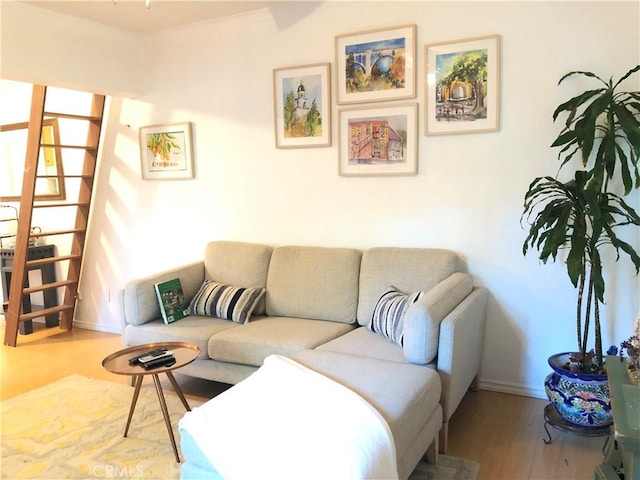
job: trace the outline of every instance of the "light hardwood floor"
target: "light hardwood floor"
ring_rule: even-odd
[[[604,437],[583,437],[551,430],[553,442],[546,446],[542,439],[547,438],[544,428],[543,409],[547,402],[542,400],[481,390],[467,394],[450,422],[449,455],[472,459],[480,463],[479,479],[592,479],[595,465],[601,463]],[[68,332],[57,328],[45,329],[37,325],[34,334],[19,337],[17,347],[2,346],[0,355],[1,399],[7,399],[72,374],[77,374],[127,384],[128,379],[105,371],[101,365],[102,358],[122,347],[120,336],[75,328]],[[206,400],[229,386],[175,374],[187,397]],[[4,339],[4,327],[0,332]]]

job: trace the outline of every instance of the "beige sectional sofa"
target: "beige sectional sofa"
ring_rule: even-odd
[[[448,250],[386,247],[360,249],[299,246],[272,246],[228,241],[215,241],[207,245],[203,260],[129,282],[124,293],[125,324],[123,337],[126,346],[159,341],[187,341],[200,345],[201,355],[196,361],[180,370],[184,374],[235,385],[255,372],[270,354],[284,355],[352,389],[377,409],[389,424],[395,441],[399,476],[406,479],[430,446],[432,451],[445,451],[448,421],[478,373],[482,349],[487,293],[484,288],[474,286],[458,255]],[[264,294],[251,313],[250,321],[243,324],[210,316],[192,315],[169,325],[162,322],[153,284],[176,277],[181,279],[185,295],[192,299],[207,280],[230,286],[264,289]],[[390,286],[407,294],[423,292],[402,317],[403,338],[400,344],[367,327],[382,296]]]

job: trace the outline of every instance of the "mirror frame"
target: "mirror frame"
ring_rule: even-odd
[[[36,189],[34,200],[62,200],[66,199],[66,194],[62,158],[62,149],[60,145],[60,138],[58,122],[57,118],[43,119],[42,127],[41,146],[38,161],[42,160],[41,156],[47,155],[47,150],[53,150],[53,154],[56,171],[55,175],[36,175],[36,179],[41,178],[57,178],[58,191],[53,193],[39,194]],[[0,134],[4,132],[24,129],[29,130],[29,122],[21,122],[12,124],[0,125]],[[4,195],[0,191],[0,201],[10,202],[21,200],[21,195]],[[52,133],[45,132],[45,128],[50,128]]]

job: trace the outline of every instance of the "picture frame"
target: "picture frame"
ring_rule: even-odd
[[[190,122],[140,127],[139,135],[141,158],[141,169],[142,179],[155,180],[189,179],[194,178],[192,144],[192,126]]]
[[[330,62],[273,69],[275,132],[275,142],[277,148],[325,147],[331,145],[331,99],[330,76]]]
[[[404,25],[386,29],[366,31],[336,36],[335,40],[337,79],[337,103],[342,105],[357,103],[416,98],[416,25]]]
[[[467,133],[495,131],[499,130],[500,62],[501,35],[489,35],[452,41],[425,45],[425,89],[425,135]],[[465,62],[471,62],[472,68],[465,68]],[[469,78],[461,80],[460,75],[468,74]],[[456,68],[455,77],[450,73]]]
[[[418,103],[381,105],[347,108],[339,110],[339,175],[346,176],[399,175],[414,175],[418,173],[418,143],[417,139],[418,125]]]

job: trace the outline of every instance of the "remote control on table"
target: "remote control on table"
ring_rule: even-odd
[[[175,364],[176,360],[174,355],[159,357],[143,364],[142,365],[145,370],[149,370],[165,366],[170,366]]]
[[[157,354],[144,356],[139,359],[139,363],[143,365],[144,365],[149,362],[157,360],[162,358],[169,357],[173,357],[174,352],[172,351],[164,351],[166,352],[159,353]]]
[[[150,357],[151,358],[155,358],[167,352],[167,348],[159,348],[161,349],[156,349],[139,355],[130,359],[129,360],[129,364],[132,365],[136,365],[141,363],[141,359]]]

